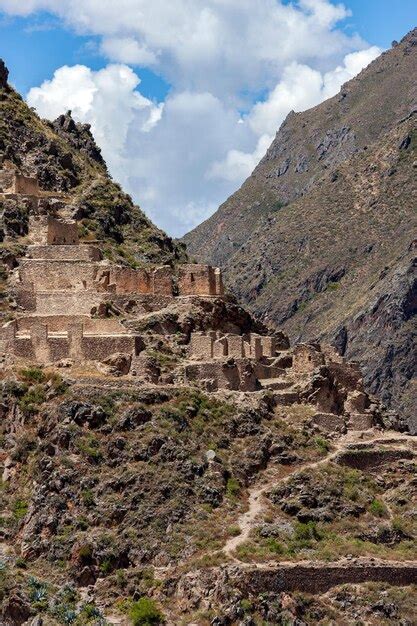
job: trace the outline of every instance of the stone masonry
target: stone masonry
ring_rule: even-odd
[[[136,357],[143,346],[138,336],[130,332],[116,319],[93,318],[92,314],[97,311],[115,296],[168,298],[193,296],[214,297],[223,294],[223,289],[220,270],[209,266],[188,264],[180,267],[177,276],[170,266],[134,268],[115,265],[104,259],[97,245],[80,243],[77,222],[66,217],[64,211],[41,212],[38,200],[43,196],[36,179],[20,174],[13,170],[0,170],[0,193],[6,197],[11,194],[32,197],[34,209],[29,221],[30,246],[15,273],[12,284],[19,313],[17,319],[0,328],[0,339],[3,351],[13,358],[25,359],[43,364],[69,358],[81,361],[101,361],[114,353],[123,353]]]
[[[149,298],[148,310],[164,307],[177,298],[222,298],[224,291],[220,269],[198,264],[183,264],[175,271],[169,266],[147,266],[137,269],[113,264],[104,259],[97,244],[79,242],[78,223],[69,218],[62,198],[55,198],[55,204],[46,211],[38,202],[42,194],[35,179],[21,175],[12,170],[1,170],[0,175],[0,194],[30,194],[36,208],[29,219],[29,243],[26,254],[14,272],[11,287],[16,299],[17,316],[0,329],[0,349],[9,359],[47,364],[68,360],[78,363],[115,361],[121,356],[136,375],[148,366],[144,339],[116,317],[106,317],[108,309],[125,299],[129,304]],[[281,333],[265,336],[252,333],[244,335],[207,330],[191,333],[187,359],[181,370],[180,379],[186,384],[197,385],[211,391],[223,390],[251,392],[266,389],[273,393],[276,402],[284,405],[296,402],[306,402],[316,407],[317,413],[312,420],[321,431],[342,428],[364,429],[372,425],[369,397],[364,393],[360,371],[329,348],[323,349],[317,344],[300,344],[291,350],[286,336]],[[159,375],[150,368],[152,382],[159,384]]]

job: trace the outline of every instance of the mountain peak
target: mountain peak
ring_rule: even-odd
[[[3,59],[0,59],[0,88],[3,88],[7,86],[9,71],[4,62]]]

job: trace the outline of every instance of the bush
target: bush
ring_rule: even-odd
[[[296,539],[301,541],[306,540],[314,540],[319,541],[322,537],[321,533],[318,530],[315,521],[310,521],[306,523],[297,522],[294,530],[295,530],[294,534]]]
[[[25,517],[27,513],[28,509],[28,503],[24,500],[18,499],[14,501],[13,508],[13,514],[15,519],[19,521]]]
[[[38,407],[41,404],[46,401],[46,396],[44,388],[40,385],[35,385],[28,390],[20,399],[18,404],[23,414],[28,417],[37,413]]]
[[[132,622],[133,626],[150,626],[162,624],[164,620],[163,616],[156,604],[151,598],[143,597],[138,601],[133,603],[129,612],[129,616]]]
[[[31,367],[20,370],[20,375],[26,382],[35,383],[43,383],[46,378],[44,373],[41,368],[37,367]]]
[[[240,605],[242,609],[245,613],[251,612],[253,607],[252,606],[252,602],[248,599],[242,599],[240,603]]]
[[[379,501],[381,500],[374,499],[371,503],[370,508],[371,513],[375,516],[379,517],[383,517],[384,516],[386,512],[386,508],[383,502]]]
[[[226,495],[231,498],[236,498],[240,491],[240,485],[238,481],[234,478],[230,478],[227,480],[226,489]]]
[[[317,446],[322,454],[326,454],[330,449],[330,443],[325,439],[321,437],[315,437],[315,442]]]

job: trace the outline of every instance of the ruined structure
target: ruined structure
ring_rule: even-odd
[[[283,405],[306,401],[316,407],[315,423],[323,430],[333,430],[338,427],[365,428],[373,424],[368,397],[364,392],[359,370],[329,349],[324,350],[317,344],[301,344],[291,350],[287,337],[279,332],[269,335],[215,331],[192,332],[182,361],[170,376],[163,378],[159,369],[147,357],[146,346],[151,338],[135,331],[135,324],[128,312],[134,308],[139,319],[149,311],[163,310],[173,302],[191,298],[223,298],[224,291],[220,269],[200,264],[183,264],[175,270],[169,266],[146,266],[139,268],[117,265],[104,259],[98,244],[80,242],[77,222],[69,217],[70,213],[60,197],[47,211],[39,203],[42,194],[35,179],[23,176],[11,170],[2,170],[0,174],[0,183],[3,193],[30,194],[37,209],[32,212],[29,222],[29,246],[10,280],[16,303],[16,317],[0,329],[1,350],[9,360],[34,362],[43,365],[68,361],[78,363],[102,363],[123,358],[123,374],[131,373],[148,383],[173,382],[199,386],[209,391],[225,390],[247,392],[270,390],[277,402]],[[152,332],[163,338],[169,331],[157,329]]]
[[[178,276],[170,266],[134,268],[115,265],[104,259],[97,244],[80,244],[77,221],[67,218],[65,211],[41,212],[38,201],[43,197],[36,179],[21,175],[12,170],[0,170],[0,191],[5,198],[11,194],[32,197],[37,208],[31,215],[29,222],[29,234],[30,244],[11,282],[17,305],[17,317],[1,329],[2,351],[14,358],[31,360],[41,364],[55,362],[68,358],[84,361],[101,361],[113,353],[129,354],[133,361],[143,346],[138,335],[131,334],[117,318],[95,318],[110,300],[119,297],[134,300],[139,296],[149,297],[156,307],[175,297],[202,296],[217,296],[223,294],[220,271],[209,266],[187,265],[181,267]]]

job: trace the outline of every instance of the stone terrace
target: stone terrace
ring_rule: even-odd
[[[34,362],[42,365],[66,362],[81,364],[95,363],[101,373],[103,365],[124,361],[119,374],[134,374],[138,382],[161,384],[165,380],[147,352],[147,345],[161,345],[170,340],[164,331],[147,331],[146,337],[134,331],[135,318],[129,317],[128,310],[136,310],[136,319],[142,320],[155,311],[164,311],[177,301],[187,301],[194,298],[222,298],[224,293],[220,269],[198,264],[184,264],[175,269],[168,266],[146,266],[138,269],[114,264],[104,259],[99,247],[92,243],[80,243],[77,222],[67,217],[70,213],[59,199],[47,209],[35,203],[42,197],[36,180],[4,169],[0,174],[0,190],[5,194],[29,194],[37,208],[31,212],[27,253],[14,272],[10,285],[16,301],[16,318],[0,329],[1,350],[10,362]],[[369,399],[363,390],[360,372],[330,349],[326,350],[317,345],[299,345],[291,350],[287,337],[279,332],[272,335],[222,333],[209,329],[204,332],[191,333],[186,360],[182,356],[176,370],[168,376],[170,383],[196,385],[210,391],[224,390],[246,392],[270,390],[277,404],[287,405],[306,402],[316,407],[315,423],[323,430],[333,430],[338,427],[365,428],[372,424]]]
[[[66,210],[43,212],[37,201],[43,196],[36,179],[21,175],[13,170],[0,170],[0,193],[5,197],[12,195],[30,197],[34,201],[29,222],[29,234],[30,244],[11,281],[16,300],[18,313],[16,319],[1,329],[2,350],[12,357],[34,361],[43,364],[69,358],[85,361],[100,361],[114,353],[126,353],[134,357],[138,355],[141,344],[140,338],[126,329],[117,318],[95,318],[92,314],[97,314],[116,296],[125,297],[134,301],[138,296],[152,299],[153,308],[166,305],[167,300],[188,296],[215,297],[224,294],[220,270],[208,266],[193,264],[182,265],[176,273],[170,266],[132,268],[113,264],[103,258],[98,245],[80,243],[77,222],[66,217]]]

